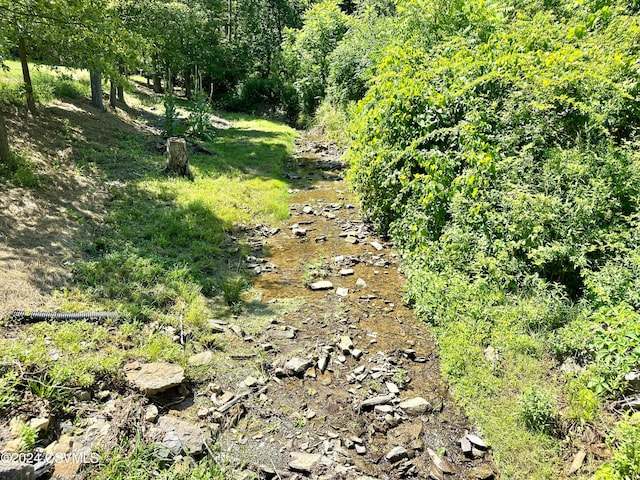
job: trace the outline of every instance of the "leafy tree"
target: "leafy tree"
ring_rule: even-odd
[[[348,29],[348,16],[341,11],[336,0],[323,0],[306,11],[303,17],[303,27],[297,30],[287,29],[283,52],[288,72],[288,79],[292,81],[298,90],[302,99],[304,112],[310,114],[314,112],[321,99],[325,96],[330,70],[330,56]]]

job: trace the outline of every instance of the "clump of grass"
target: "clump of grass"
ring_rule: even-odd
[[[17,186],[27,188],[37,188],[40,184],[40,179],[36,172],[35,164],[29,160],[26,152],[20,151],[15,152],[11,152],[10,158],[8,162],[0,162],[0,181]]]
[[[555,427],[557,414],[555,403],[552,396],[547,392],[536,386],[527,389],[522,395],[520,401],[520,415],[523,420],[526,427],[532,432],[552,434]]]
[[[157,444],[147,445],[139,434],[132,439],[123,439],[113,450],[101,452],[97,463],[88,465],[87,478],[99,480],[149,480],[153,479],[168,480],[224,480],[229,474],[224,465],[210,458],[203,459],[195,466],[189,465],[186,469],[185,464],[179,462],[173,463],[173,459],[163,458]]]
[[[320,258],[309,263],[305,265],[302,277],[303,284],[308,287],[312,283],[316,281],[327,277],[330,273],[328,265],[327,260],[323,258]]]
[[[246,281],[240,274],[236,274],[225,277],[221,280],[220,285],[224,300],[230,306],[239,304],[241,300],[241,295],[246,286]]]
[[[19,435],[21,442],[21,452],[31,452],[34,448],[38,439],[38,431],[31,427],[25,424],[21,424],[19,431]]]

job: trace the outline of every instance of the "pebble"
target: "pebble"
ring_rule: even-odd
[[[356,281],[356,287],[360,289],[363,289],[367,287],[367,284],[365,280],[361,278],[358,278]]]
[[[336,290],[336,295],[340,296],[341,297],[348,297],[349,293],[349,290],[346,288],[342,287],[338,287]]]
[[[348,269],[342,269],[339,271],[339,275],[343,276],[347,276],[355,274],[354,273],[354,269],[350,268],[346,268]]]

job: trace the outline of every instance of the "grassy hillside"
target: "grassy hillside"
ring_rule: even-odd
[[[2,297],[3,335],[0,341],[0,414],[35,416],[41,407],[61,419],[74,419],[81,416],[74,398],[87,390],[94,398],[98,391],[117,388],[122,382],[122,365],[131,359],[173,361],[185,367],[188,378],[206,382],[211,374],[186,363],[189,356],[204,349],[221,347],[204,321],[213,315],[228,315],[247,286],[241,267],[247,248],[239,237],[244,229],[288,216],[287,185],[281,175],[281,164],[292,154],[295,131],[276,122],[244,116],[223,117],[212,115],[208,141],[191,145],[190,161],[193,175],[191,179],[169,177],[162,172],[166,159],[161,131],[163,108],[161,99],[142,87],[131,90],[118,110],[101,113],[89,106],[84,75],[73,72],[41,68],[35,83],[41,104],[38,117],[25,116],[14,62],[8,62],[11,71],[0,73],[0,98],[6,110],[13,154],[19,167],[4,170],[2,180],[4,211],[0,225],[10,258],[2,257],[4,289],[17,285],[27,286],[21,295]],[[151,450],[133,440],[109,454],[92,474],[100,478],[139,478],[157,468]],[[43,305],[55,311],[116,311],[120,320],[97,323],[84,321],[43,322],[17,327],[8,316],[12,308],[43,309]],[[163,469],[168,478],[225,478],[210,461],[187,473]],[[32,449],[37,439],[25,426],[23,449]],[[178,101],[178,113],[183,119],[189,115],[190,103]],[[185,346],[174,340],[175,331],[189,339]],[[38,214],[30,217],[27,208],[31,203]]]

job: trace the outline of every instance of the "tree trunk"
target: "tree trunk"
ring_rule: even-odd
[[[187,153],[187,148],[185,138],[172,137],[167,140],[167,164],[164,170],[165,173],[170,174],[176,174],[180,176],[184,176],[191,177],[191,175]]]
[[[117,91],[115,82],[112,80],[110,80],[110,88],[109,103],[111,107],[111,108],[115,109],[117,108],[116,101],[116,91]]]
[[[185,95],[187,99],[191,99],[192,96],[191,81],[190,75],[188,71],[184,73],[185,91]]]
[[[162,93],[162,86],[161,79],[159,75],[154,73],[153,78],[153,89],[155,93]]]
[[[19,54],[22,68],[23,78],[25,84],[25,88],[27,97],[27,105],[29,110],[33,115],[37,115],[34,93],[27,60],[25,39],[22,36],[19,40]]]
[[[0,161],[8,163],[10,162],[10,151],[9,147],[8,134],[5,123],[4,115],[0,107]]]
[[[124,90],[124,86],[123,82],[120,82],[117,86],[117,97],[120,102],[126,106],[125,95]],[[124,77],[128,76],[127,75],[127,71],[126,67],[120,67],[120,74]]]
[[[102,72],[95,70],[90,70],[91,97],[91,104],[95,107],[102,111],[106,111],[103,103],[102,80]]]

